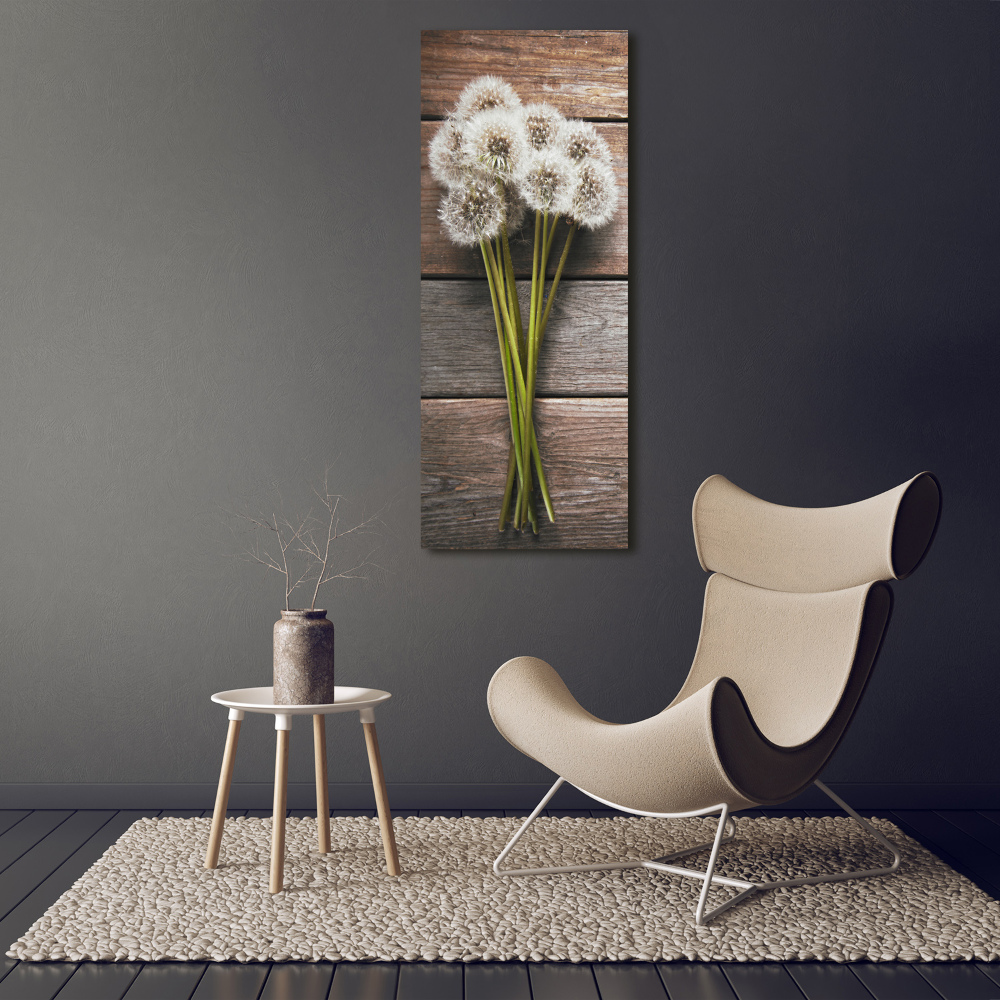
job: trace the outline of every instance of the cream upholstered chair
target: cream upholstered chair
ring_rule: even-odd
[[[897,848],[816,778],[842,738],[867,683],[889,620],[894,595],[885,580],[907,578],[922,561],[937,528],[941,492],[936,477],[926,472],[878,496],[849,505],[825,508],[791,508],[764,502],[716,474],[701,484],[693,503],[694,534],[701,567],[712,573],[707,583],[700,638],[690,671],[677,697],[662,712],[638,723],[618,725],[603,721],[581,707],[551,665],[531,656],[516,657],[502,665],[489,683],[488,706],[497,729],[516,748],[555,771],[559,778],[493,864],[497,874],[520,875],[644,867],[703,880],[695,921],[701,924],[742,899],[764,889],[886,874],[899,867]],[[786,802],[814,783],[894,855],[887,867],[775,882],[752,882],[713,875],[720,846],[735,836],[734,810]],[[564,781],[605,805],[644,816],[675,817],[720,814],[714,841],[654,860],[535,869],[501,869],[507,855]],[[705,915],[708,890],[714,884],[740,888],[738,894]],[[711,847],[705,872],[676,866],[669,862]]]

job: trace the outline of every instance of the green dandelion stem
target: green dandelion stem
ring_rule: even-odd
[[[536,210],[535,215],[535,231],[534,236],[531,293],[529,312],[529,342],[532,335],[537,307],[537,301],[538,287],[537,282],[539,259],[539,236],[541,225],[541,213]]]
[[[544,293],[549,254],[551,249],[553,234],[558,216],[554,216],[551,228],[547,227],[548,213],[546,213],[543,222],[543,229],[542,252],[539,277],[539,286],[536,304],[537,315],[535,323],[534,354],[532,358],[532,364],[537,367],[537,360],[541,345],[539,337],[543,308]]]
[[[499,279],[497,291],[499,295],[506,295],[506,287],[505,274],[501,271],[499,275]],[[495,252],[498,256],[500,253],[500,238],[498,234],[496,238],[496,248]]]
[[[500,284],[498,291],[498,295],[503,298],[506,305],[508,316],[513,316],[513,311],[510,285],[508,279],[505,267],[499,267],[498,272]],[[498,263],[503,262],[501,237],[499,232],[495,239],[494,249],[495,257]]]
[[[502,336],[498,323],[498,336],[500,343],[504,369],[511,437],[511,442],[509,450],[508,469],[501,509],[499,531],[504,530],[508,517],[514,480],[513,471],[515,467],[523,483],[524,473],[522,464],[519,420],[508,345]]]
[[[492,277],[488,274],[492,301],[497,330],[509,410],[512,424],[512,436],[520,448],[519,422],[518,418],[519,409],[514,386],[514,382],[509,345],[504,335],[504,329],[500,314],[499,299]],[[519,471],[521,467],[519,462]]]
[[[544,313],[541,319],[540,330],[537,339],[540,345],[545,333],[549,316],[559,282],[561,278],[571,244],[578,226],[575,222],[570,228],[550,290],[546,303]]]
[[[538,350],[540,345],[538,322],[541,312],[541,301],[544,288],[544,272],[537,264],[541,264],[539,257],[545,242],[545,219],[536,210],[536,221],[533,268],[531,306],[529,314],[529,336],[532,346],[530,354],[529,370],[534,375],[537,371]],[[549,521],[555,523],[553,506],[542,464],[537,438],[532,419],[529,438],[538,480]],[[553,230],[558,216],[553,218]],[[529,398],[533,399],[533,378],[532,389]]]
[[[523,528],[525,522],[529,515],[529,506],[533,498],[533,486],[530,465],[527,469],[526,480],[522,480],[522,484],[519,493],[515,509],[514,523],[519,529]]]
[[[497,329],[507,397],[512,443],[515,452],[517,469],[522,482],[524,481],[524,466],[522,462],[522,454],[517,404],[512,369],[510,349],[504,334],[504,327],[499,306],[501,301],[498,296],[493,274],[487,258],[486,248],[490,245],[483,240],[481,247],[487,268],[487,273]],[[501,513],[500,531],[505,525],[504,512],[509,509],[510,496],[509,491],[512,486],[508,472],[508,485],[505,491],[505,500]]]
[[[555,523],[553,507],[547,484],[547,481],[543,469],[534,426],[532,423],[531,432],[531,448],[538,480],[547,514],[551,523]]]
[[[503,320],[503,325],[511,351],[510,355],[517,387],[521,395],[522,404],[526,398],[527,394],[524,376],[518,352],[515,333],[506,306],[506,301],[502,297],[497,300]],[[499,283],[499,274],[496,261],[493,255],[492,247],[489,241],[480,241],[487,264],[487,271],[492,275],[491,288]]]
[[[538,281],[540,260],[540,243],[544,242],[545,220],[536,210],[535,223],[535,237],[533,251],[532,286],[532,298],[529,319],[529,330],[527,350],[527,374],[525,400],[521,431],[522,466],[527,469],[530,478],[532,415],[535,380],[535,341],[537,335],[541,289]],[[521,511],[522,520],[518,523],[523,525],[527,510],[523,507]]]
[[[544,251],[545,259],[547,260],[550,254],[555,235],[556,225],[559,220],[560,216],[557,214],[553,216],[552,223],[549,229],[546,237]]]
[[[516,327],[518,344],[522,363],[524,362],[526,346],[516,283],[510,251],[507,231],[505,223],[501,230],[502,235],[503,257],[506,282],[509,293],[509,300],[508,309],[513,315]]]
[[[499,531],[502,532],[505,528],[509,517],[512,493],[517,471],[517,460],[519,456],[519,451],[512,440],[509,448],[508,465],[505,488],[499,520]]]
[[[524,479],[522,479],[519,484],[518,494],[516,499],[512,521],[513,527],[517,530],[521,530],[521,525],[525,499],[528,493]]]

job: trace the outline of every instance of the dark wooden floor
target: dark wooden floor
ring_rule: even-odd
[[[444,963],[241,964],[235,963],[22,963],[0,958],[0,1000],[205,1000],[535,1000],[872,1000],[1000,1000],[1000,966],[981,963],[890,964],[780,963],[627,963],[623,964],[489,963],[464,965]],[[141,816],[203,816],[191,811],[0,810],[0,952],[19,936]],[[904,811],[876,813],[891,820],[1000,900],[1000,810],[996,811]],[[554,815],[610,815],[606,812],[555,811]],[[471,811],[464,815],[502,815],[497,812]],[[459,815],[438,810],[419,815]],[[369,815],[354,811],[334,815]]]

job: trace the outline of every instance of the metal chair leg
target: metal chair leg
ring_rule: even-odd
[[[837,804],[868,833],[893,855],[892,864],[880,868],[855,870],[827,875],[768,882],[755,882],[716,875],[715,870],[720,847],[735,838],[735,821],[729,814],[728,805],[722,804],[700,813],[679,814],[686,816],[720,813],[714,840],[651,860],[614,862],[601,864],[517,869],[501,869],[500,865],[565,781],[561,776],[554,784],[505,847],[493,864],[493,871],[498,875],[516,876],[595,871],[627,870],[643,867],[660,872],[703,880],[695,913],[695,925],[702,926],[720,914],[753,894],[772,889],[880,876],[894,873],[901,863],[901,853],[897,847],[819,780],[813,783]],[[699,871],[666,863],[710,847],[711,851],[706,871]],[[716,885],[737,888],[741,891],[725,902],[705,913],[709,888]],[[659,817],[670,818],[672,814],[653,814]]]
[[[513,876],[599,871],[627,870],[644,867],[706,879],[705,873],[666,864],[666,861],[685,856],[712,847],[710,870],[714,867],[720,845],[729,842],[735,835],[735,824],[728,814],[728,806],[722,805],[712,810],[722,812],[714,841],[699,844],[651,861],[638,860],[585,865],[575,865],[537,868],[501,869],[500,865],[565,781],[560,776],[508,843],[492,865],[495,874]],[[714,876],[708,871],[708,882],[718,884],[748,886],[752,883]]]

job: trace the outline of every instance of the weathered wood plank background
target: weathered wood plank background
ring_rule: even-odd
[[[495,549],[627,548],[628,542],[628,131],[627,32],[584,32],[430,31],[422,33],[421,214],[421,542],[426,548]],[[452,109],[466,83],[485,72],[501,76],[513,84],[524,102],[546,100],[568,116],[593,120],[611,148],[620,192],[619,210],[612,224],[597,233],[579,232],[575,238],[551,316],[539,363],[535,424],[557,520],[549,524],[540,503],[540,534],[497,529],[506,474],[510,432],[496,330],[480,253],[449,243],[436,216],[441,192],[429,173],[425,153],[442,117]],[[533,228],[529,225],[511,240],[515,268],[520,278],[530,278]],[[528,300],[529,282],[519,284],[522,308]]]
[[[576,235],[564,272],[567,277],[596,277],[627,276],[628,270],[628,123],[596,125],[611,148],[619,193],[619,209],[614,219],[608,226],[594,232],[580,232]],[[427,161],[427,148],[440,124],[436,122],[421,122],[421,265],[423,274],[438,276],[473,275],[486,279],[481,254],[450,243],[442,230],[437,214],[442,192],[430,173]],[[533,218],[529,217],[521,231],[511,237],[512,258],[517,276],[530,278],[532,265]]]
[[[486,31],[422,31],[421,66],[421,114],[423,118],[444,117],[454,106],[461,91],[472,78],[485,74],[499,75],[513,84],[524,103],[547,101],[567,116],[602,119],[628,119],[628,43],[625,31],[513,31],[492,30]]]
[[[421,405],[421,459],[424,490],[421,523],[422,544],[436,548],[495,549],[627,548],[628,542],[627,501],[628,492],[627,399],[537,399],[535,406],[535,425],[558,523],[549,524],[540,506],[540,533],[498,531],[499,502],[504,490],[510,434],[506,399],[423,399]]]
[[[540,354],[536,386],[537,396],[625,396],[628,392],[628,285],[619,281],[562,283],[556,298]],[[484,280],[423,281],[421,291],[421,393],[423,397],[506,397],[492,303],[484,293]],[[517,283],[526,326],[531,282]]]

